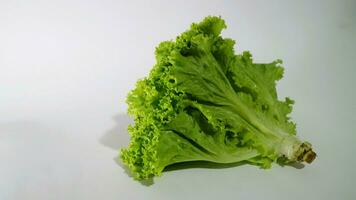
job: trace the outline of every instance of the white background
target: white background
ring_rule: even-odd
[[[286,199],[290,200],[297,199],[355,199],[356,161],[356,134],[355,130],[356,118],[356,1],[350,1],[193,1],[122,1],[110,0],[55,1],[39,0],[8,1],[0,0],[0,200],[70,200],[165,199]],[[300,169],[275,165],[271,170],[265,170],[246,165],[229,168],[215,169],[196,167],[189,169],[166,172],[151,185],[147,186],[133,180],[116,160],[118,149],[127,145],[129,138],[125,129],[131,120],[125,113],[126,109],[125,98],[129,90],[133,88],[136,80],[146,76],[154,63],[154,49],[160,41],[171,39],[188,28],[190,23],[199,21],[208,15],[222,15],[229,27],[222,35],[237,40],[236,51],[250,50],[257,62],[269,62],[276,59],[283,59],[285,68],[285,78],[277,84],[280,97],[291,96],[296,102],[292,116],[297,123],[299,137],[312,143],[318,156],[315,162]]]

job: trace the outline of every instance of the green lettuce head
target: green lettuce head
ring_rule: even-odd
[[[225,21],[218,17],[206,17],[203,21],[197,24],[192,24],[190,29],[177,37],[175,41],[162,42],[156,49],[156,63],[148,77],[138,81],[135,88],[127,96],[128,112],[134,119],[134,125],[128,128],[131,138],[129,146],[121,151],[121,158],[131,171],[135,178],[140,180],[159,175],[169,165],[176,163],[191,161],[208,161],[218,163],[232,163],[244,161],[265,168],[269,168],[273,162],[312,162],[316,156],[309,143],[300,141],[296,136],[296,126],[288,116],[292,109],[293,100],[287,98],[283,100],[278,100],[275,83],[283,77],[283,71],[280,60],[269,63],[254,63],[249,52],[244,52],[238,56],[234,51],[234,40],[220,37],[221,32],[226,26]]]

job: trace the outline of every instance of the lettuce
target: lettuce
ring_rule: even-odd
[[[169,165],[176,163],[191,161],[208,161],[218,163],[231,163],[243,161],[265,168],[271,167],[271,163],[279,161],[283,163],[292,162],[312,162],[316,156],[311,147],[310,143],[300,141],[296,136],[296,125],[290,119],[289,114],[292,110],[293,99],[287,98],[283,100],[278,100],[275,83],[283,77],[283,70],[280,60],[269,63],[254,63],[249,52],[244,52],[240,55],[236,55],[234,51],[234,40],[220,37],[220,33],[226,26],[224,21],[219,17],[208,16],[200,23],[193,23],[190,29],[177,37],[175,41],[164,41],[156,49],[156,63],[148,77],[138,81],[135,88],[127,96],[128,113],[134,117],[134,125],[128,128],[131,138],[129,146],[121,151],[121,158],[131,171],[135,178],[140,180],[159,175]]]

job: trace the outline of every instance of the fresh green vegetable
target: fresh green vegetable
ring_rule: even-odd
[[[176,163],[190,161],[209,161],[217,163],[231,163],[243,161],[266,168],[270,167],[272,162],[299,162],[304,161],[311,163],[316,156],[309,143],[300,141],[296,136],[296,126],[288,116],[292,109],[293,100],[287,98],[282,101],[278,99],[276,91],[276,81],[282,78],[283,72],[280,60],[264,64],[254,63],[249,52],[244,52],[240,55],[236,55],[234,51],[234,41],[220,36],[222,29],[226,28],[225,21],[218,17],[208,17],[198,24],[193,23],[190,29],[177,37],[175,41],[162,42],[156,49],[156,63],[148,77],[138,81],[135,89],[130,92],[127,98],[128,113],[134,117],[135,124],[129,127],[131,141],[128,148],[122,150],[121,155],[122,160],[129,168],[136,179],[142,180],[158,175],[169,165]]]

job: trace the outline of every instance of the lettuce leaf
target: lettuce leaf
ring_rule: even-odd
[[[138,81],[135,88],[127,96],[128,113],[134,117],[134,125],[128,127],[131,138],[129,146],[121,151],[121,158],[131,171],[136,179],[146,179],[159,175],[169,165],[176,163],[191,161],[208,161],[218,163],[231,163],[243,161],[266,168],[271,167],[271,163],[279,161],[284,162],[312,162],[316,156],[309,143],[300,141],[296,136],[296,126],[289,117],[294,101],[289,98],[279,101],[276,90],[276,82],[283,77],[283,69],[279,60],[268,63],[254,63],[250,52],[244,52],[238,56],[234,51],[235,41],[220,36],[221,32],[226,26],[224,21],[219,17],[208,16],[200,24],[193,23],[190,29],[177,37],[175,41],[162,42],[156,49],[156,64],[147,77]]]

